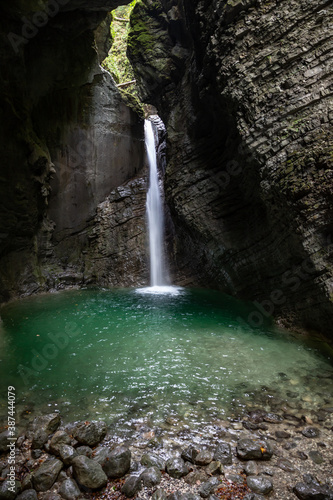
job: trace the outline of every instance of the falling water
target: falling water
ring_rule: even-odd
[[[145,119],[145,142],[149,166],[149,176],[150,178],[146,204],[148,224],[150,257],[150,283],[152,287],[158,287],[166,285],[167,281],[164,260],[163,241],[164,227],[163,206],[160,186],[159,181],[156,150],[154,131],[152,121]]]

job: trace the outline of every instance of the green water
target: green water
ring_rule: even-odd
[[[270,409],[289,401],[312,409],[329,403],[332,395],[332,361],[319,345],[309,345],[299,337],[277,329],[268,323],[260,328],[252,328],[247,321],[253,308],[218,292],[182,289],[178,295],[145,294],[127,290],[92,290],[70,291],[24,299],[3,307],[1,314],[3,322],[0,329],[0,351],[2,387],[15,386],[17,397],[17,416],[22,419],[27,412],[34,414],[59,410],[66,420],[103,418],[120,432],[128,428],[133,420],[149,418],[156,426],[172,415],[183,419],[193,428],[214,419],[237,415],[256,405]],[[0,403],[0,416],[6,413],[6,393],[2,392]]]

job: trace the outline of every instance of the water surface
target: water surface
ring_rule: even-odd
[[[170,415],[183,420],[195,429],[213,419],[237,416],[256,404],[269,410],[287,402],[311,410],[330,403],[332,394],[332,360],[321,344],[309,344],[297,335],[278,329],[268,322],[260,328],[252,328],[247,321],[253,307],[218,292],[177,288],[174,293],[147,293],[147,289],[141,290],[87,290],[63,292],[24,299],[3,307],[1,313],[3,321],[0,331],[0,376],[4,390],[9,385],[16,386],[18,413],[23,419],[26,412],[38,413],[59,410],[66,420],[101,418],[116,426],[118,432],[127,431],[136,420],[149,419],[153,425],[162,424]],[[6,393],[2,392],[0,414],[6,415]]]

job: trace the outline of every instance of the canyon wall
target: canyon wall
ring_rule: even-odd
[[[16,296],[73,285],[93,283],[104,285],[130,284],[146,280],[145,223],[144,194],[145,188],[143,120],[125,104],[110,75],[98,65],[105,57],[111,45],[109,12],[122,2],[115,0],[104,1],[58,0],[22,2],[18,0],[2,7],[0,56],[3,62],[0,81],[1,111],[0,133],[2,138],[1,151],[0,203],[0,298],[4,301]],[[109,205],[114,200],[111,217]],[[110,219],[105,223],[105,212]]]
[[[332,18],[332,2],[305,0],[161,0],[142,0],[133,11],[128,52],[134,68],[143,99],[157,107],[168,129],[168,160],[166,174],[166,194],[176,231],[174,255],[181,281],[202,283],[225,291],[236,296],[254,301],[253,312],[247,320],[251,326],[260,325],[266,315],[272,314],[289,326],[317,330],[332,335],[332,258],[333,252],[332,199],[332,36],[330,25]]]

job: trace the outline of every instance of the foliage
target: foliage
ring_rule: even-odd
[[[102,66],[108,71],[109,71],[117,84],[122,84],[130,81],[135,80],[134,72],[126,54],[127,48],[127,40],[130,26],[129,19],[137,0],[133,0],[129,5],[123,5],[112,11],[111,33],[113,41],[112,46],[106,59],[103,61]],[[122,88],[121,86],[119,89],[127,103],[130,106],[141,113],[142,109],[142,105],[137,92],[136,84],[135,83]],[[119,19],[125,20],[128,22],[119,21]]]

